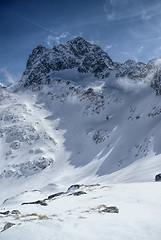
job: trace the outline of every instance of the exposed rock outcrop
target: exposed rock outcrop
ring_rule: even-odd
[[[161,181],[161,173],[160,173],[155,176],[155,181]]]

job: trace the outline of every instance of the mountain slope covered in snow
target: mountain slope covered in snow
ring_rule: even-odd
[[[19,235],[21,240],[26,236],[28,229],[32,232],[41,226],[40,232],[44,237],[48,231],[47,240],[51,238],[53,231],[57,234],[55,239],[69,239],[77,234],[77,239],[107,239],[107,233],[110,239],[147,239],[150,232],[146,229],[151,228],[151,239],[157,239],[161,233],[158,223],[161,219],[161,214],[157,214],[160,207],[159,201],[161,194],[159,182],[155,183],[154,178],[161,170],[160,156],[161,152],[160,134],[161,124],[160,67],[161,67],[160,58],[151,60],[148,64],[140,63],[130,60],[123,64],[114,62],[101,48],[88,42],[80,37],[50,49],[40,46],[34,49],[28,60],[26,69],[20,81],[13,86],[7,87],[0,85],[0,169],[1,192],[0,201],[1,206],[0,215],[2,219],[0,227],[2,231],[7,220],[15,225],[0,234],[7,240],[11,234],[14,240]],[[114,205],[119,209],[119,213],[110,215],[106,210],[107,205]],[[80,183],[79,185],[70,192],[66,191],[69,186]],[[101,222],[92,234],[92,229],[97,219]],[[156,221],[151,218],[151,212],[155,212],[157,216]],[[11,213],[13,209],[19,209],[20,213],[15,215]],[[48,197],[58,192],[63,192],[49,200]],[[33,235],[29,234],[28,239],[33,239]],[[42,227],[42,217],[46,225]],[[154,199],[148,198],[153,193]],[[107,223],[110,228],[104,229]],[[41,202],[48,205],[42,207]],[[24,202],[33,203],[20,205]],[[35,239],[40,239],[38,233]],[[132,229],[126,233],[127,228]],[[82,194],[77,192],[77,187]],[[55,226],[51,231],[51,225]],[[2,215],[6,211],[11,211],[7,213]]]

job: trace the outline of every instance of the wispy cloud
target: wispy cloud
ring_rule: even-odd
[[[142,8],[140,12],[139,13],[142,19],[145,20],[150,20],[150,19],[159,15],[161,15],[161,3],[159,2],[156,4],[152,5],[148,7],[142,6]]]
[[[154,37],[145,39],[145,42],[151,42],[161,40],[161,36],[157,36],[159,37]]]
[[[116,0],[106,0],[106,1],[103,7],[104,11],[106,14],[107,20],[114,20],[115,18],[115,12],[116,14],[115,10]]]
[[[18,79],[19,78],[15,76],[8,71],[7,68],[2,68],[1,67],[0,72],[4,78],[4,81],[9,84],[15,83]]]
[[[117,45],[113,44],[112,44],[108,42],[100,40],[89,40],[90,43],[95,44],[99,46],[106,52],[110,51],[108,50],[111,49]]]
[[[64,39],[70,34],[68,32],[64,32],[60,34],[57,33],[48,35],[47,38],[46,42],[49,47],[53,47],[54,44],[60,44],[62,39]]]
[[[132,92],[136,91],[134,92],[138,92],[147,87],[147,83],[143,81],[135,81],[131,79],[128,78],[128,77],[124,77],[122,78],[118,78],[116,81],[119,87],[125,91],[126,92],[132,91]]]
[[[125,56],[126,56],[126,61],[128,59],[132,59],[136,61],[137,63],[138,61],[138,57],[135,50],[133,53],[132,51],[128,52],[126,51],[122,51],[121,54]]]
[[[160,18],[155,21],[151,21],[146,24],[143,25],[134,29],[134,28],[129,30],[129,32],[131,39],[139,45],[135,52],[135,54],[138,58],[142,55],[146,56],[147,60],[149,60],[152,58],[156,57],[161,56],[161,47],[160,43],[161,39],[161,34],[160,29],[161,27]],[[134,49],[132,48],[131,52],[134,52]],[[150,32],[149,30],[150,28]]]
[[[24,16],[19,14],[15,12],[13,12],[15,16],[19,17],[18,18],[23,20],[36,27],[47,32],[52,33],[53,32],[52,29],[49,28],[45,26],[44,25],[37,22]]]
[[[138,55],[139,54],[143,52],[144,47],[142,46],[141,46],[137,48],[136,47],[135,51]]]
[[[118,0],[106,0],[105,5],[104,3],[103,9],[106,15],[108,21],[118,21],[116,20],[123,21],[135,21],[140,20],[149,21],[151,18],[161,14],[161,4],[159,1],[156,3],[151,2],[151,4],[147,4],[147,2],[145,1],[141,3],[138,1]]]
[[[46,39],[46,43],[50,48],[54,46],[52,45],[55,45],[63,43],[68,40],[74,39],[74,38],[79,36],[82,37],[83,33],[81,32],[76,35],[74,35],[66,31],[67,32],[63,32],[59,33],[57,32],[53,34],[49,34]]]
[[[127,56],[127,58],[135,60],[137,62],[140,57],[140,53],[141,55],[144,49],[144,47],[142,46],[138,46],[140,47],[135,48],[129,52],[125,51],[122,51],[121,53],[126,56]]]
[[[109,45],[107,44],[103,47],[104,51],[107,51],[113,47],[113,45],[111,44]]]
[[[156,46],[153,50],[153,56],[151,57],[160,57],[161,55],[161,46],[159,45],[160,46]]]
[[[24,20],[33,25],[39,28],[48,32],[52,33],[52,30],[44,26],[33,21],[32,20],[25,17],[22,17]]]

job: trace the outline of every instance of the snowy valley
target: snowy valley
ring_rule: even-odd
[[[123,240],[121,239],[141,240],[148,239],[159,240],[161,235],[161,205],[160,201],[161,195],[160,181],[155,181],[155,176],[161,172],[161,83],[161,58],[154,59],[146,64],[129,60],[122,64],[115,62],[99,47],[78,36],[73,40],[61,45],[48,49],[41,45],[35,48],[29,57],[25,71],[20,81],[10,86],[0,85],[0,179],[1,183],[0,208],[0,239],[4,240],[61,239],[67,240],[72,238],[80,240],[90,239]]]

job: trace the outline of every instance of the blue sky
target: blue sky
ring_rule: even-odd
[[[74,38],[76,36],[81,36],[99,45],[108,53],[113,60],[123,62],[130,58],[139,61],[147,62],[150,59],[161,55],[161,0],[80,0],[0,0],[0,82],[6,82],[10,83],[16,80],[19,80],[25,68],[27,59],[33,48],[40,44],[50,47]]]

